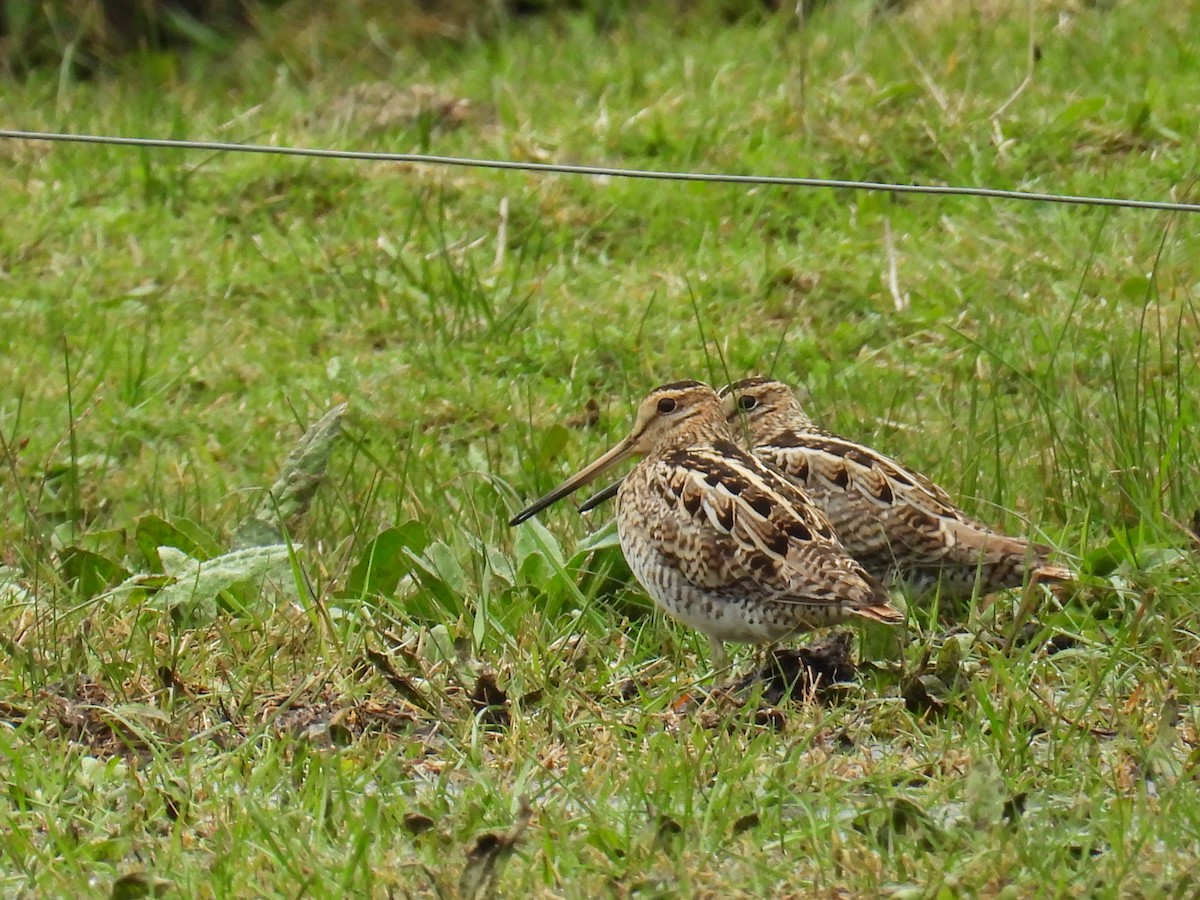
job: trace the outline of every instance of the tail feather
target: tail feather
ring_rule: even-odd
[[[866,619],[892,625],[902,623],[906,616],[892,605],[885,587],[879,580],[860,568],[860,575],[871,590],[871,595],[854,608],[855,614]]]
[[[887,601],[883,602],[874,602],[870,605],[855,608],[854,612],[860,617],[885,624],[894,625],[899,624],[905,621],[905,615]]]
[[[1039,582],[1073,582],[1078,579],[1078,575],[1070,569],[1063,566],[1047,564],[1040,564],[1031,570],[1032,578]]]

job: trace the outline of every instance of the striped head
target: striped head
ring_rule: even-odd
[[[593,480],[606,470],[631,457],[645,456],[696,443],[733,439],[720,399],[711,386],[698,381],[680,381],[661,386],[653,390],[640,404],[630,433],[614,447],[517,515],[510,524],[517,525]]]
[[[731,384],[721,389],[722,409],[731,428],[738,434],[748,431],[754,445],[786,431],[801,431],[814,429],[814,423],[801,406],[790,387],[779,381],[761,377],[752,377]]]

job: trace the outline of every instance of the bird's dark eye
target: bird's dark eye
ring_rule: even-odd
[[[674,412],[677,408],[677,403],[675,399],[668,397],[659,400],[657,406],[658,413],[663,414],[668,414]]]
[[[749,411],[755,409],[758,405],[758,399],[752,395],[747,394],[739,397],[738,404],[738,408],[742,411]]]

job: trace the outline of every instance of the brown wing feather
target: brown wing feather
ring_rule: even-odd
[[[847,550],[881,578],[892,570],[922,570],[934,577],[937,571],[961,570],[960,580],[969,584],[977,568],[986,571],[984,581],[995,586],[1019,582],[1029,562],[1047,580],[1070,580],[1070,570],[1043,564],[1051,549],[1000,534],[957,508],[946,492],[924,476],[871,449],[824,432],[789,432],[756,445],[754,452],[809,489],[828,516]]]
[[[946,492],[926,477],[867,447],[824,432],[815,433],[798,432],[757,444],[753,449],[793,475],[799,470],[808,469],[810,479],[814,474],[823,478],[832,486],[842,490],[856,490],[885,504],[899,503],[921,509],[932,515],[963,521],[969,521]]]
[[[829,523],[804,492],[743,451],[732,445],[675,451],[658,460],[647,461],[647,483],[660,485],[661,497],[673,506],[673,515],[659,518],[654,527],[664,532],[655,536],[680,546],[705,547],[706,554],[683,554],[677,562],[682,576],[695,585],[708,588],[737,584],[742,591],[772,601],[808,605],[842,605],[859,615],[887,622],[901,621],[901,614],[890,605],[881,585],[842,550]]]

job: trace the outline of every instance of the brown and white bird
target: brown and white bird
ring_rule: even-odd
[[[619,484],[616,516],[620,545],[635,577],[661,609],[710,637],[714,670],[727,667],[724,642],[764,643],[856,616],[895,625],[904,618],[890,603],[881,584],[844,552],[827,520],[803,491],[736,444],[719,397],[710,386],[696,381],[680,381],[654,389],[640,405],[631,433],[613,448],[516,516],[510,524],[518,525],[628,457],[645,457]]]
[[[752,452],[804,488],[830,521],[842,545],[869,573],[886,583],[903,583],[918,597],[939,589],[946,599],[970,598],[978,585],[981,595],[1035,581],[1065,581],[1074,579],[1070,569],[1048,563],[1051,548],[1001,534],[964,513],[941,488],[922,475],[864,445],[836,435],[814,425],[786,384],[766,378],[749,378],[721,390],[725,412],[735,431],[744,425]]]

